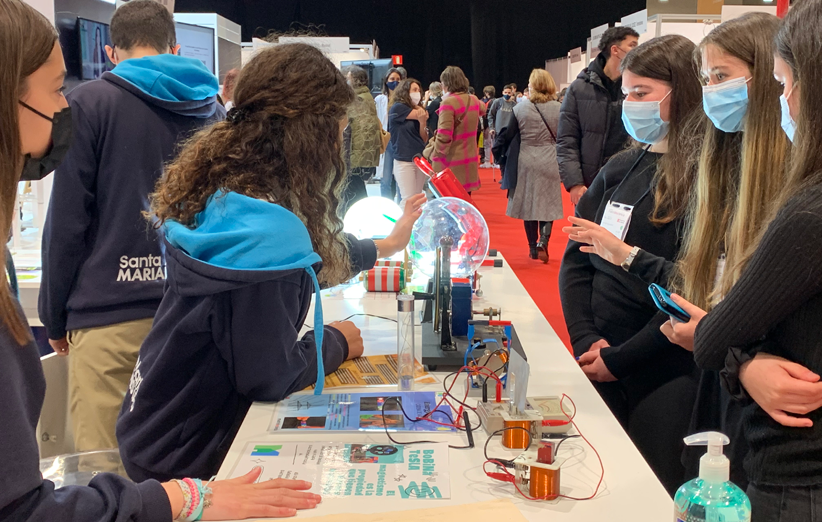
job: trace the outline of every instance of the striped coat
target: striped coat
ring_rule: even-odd
[[[461,93],[451,95],[443,99],[438,112],[439,120],[431,161],[435,171],[439,172],[449,167],[468,192],[476,190],[481,186],[478,175],[478,148],[477,131],[480,118],[486,114],[486,106],[473,95]],[[455,128],[456,120],[463,120]]]

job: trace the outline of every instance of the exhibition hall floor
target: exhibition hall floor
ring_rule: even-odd
[[[521,220],[513,219],[505,215],[507,203],[506,191],[499,189],[500,170],[480,169],[482,188],[472,194],[473,199],[486,220],[489,227],[491,239],[491,247],[500,250],[531,297],[562,341],[570,348],[570,343],[562,312],[557,283],[561,261],[567,242],[567,235],[560,230],[569,223],[565,220],[555,221],[549,245],[549,261],[547,265],[541,261],[530,259],[524,228]],[[564,215],[573,215],[573,207],[566,191],[562,189],[563,199]]]

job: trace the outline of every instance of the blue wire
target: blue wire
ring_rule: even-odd
[[[464,357],[464,365],[462,366],[467,366],[467,363],[468,355],[482,343],[477,342],[473,345],[467,350],[466,351]]]

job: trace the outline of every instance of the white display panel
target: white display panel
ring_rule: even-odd
[[[176,22],[176,32],[177,42],[180,46],[179,55],[200,60],[213,74],[216,74],[215,68],[214,37],[214,29],[200,26]]]

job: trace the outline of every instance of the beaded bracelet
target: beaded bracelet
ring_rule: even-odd
[[[187,486],[189,488],[192,500],[190,507],[187,511],[185,516],[183,519],[184,522],[193,522],[198,520],[198,511],[200,515],[202,511],[202,499],[201,490],[193,480],[189,478],[184,478],[183,481]]]
[[[175,521],[181,522],[185,520],[186,513],[190,511],[192,503],[192,499],[191,492],[187,484],[180,480],[173,480],[180,488],[184,498],[184,504],[182,509],[175,519]]]

